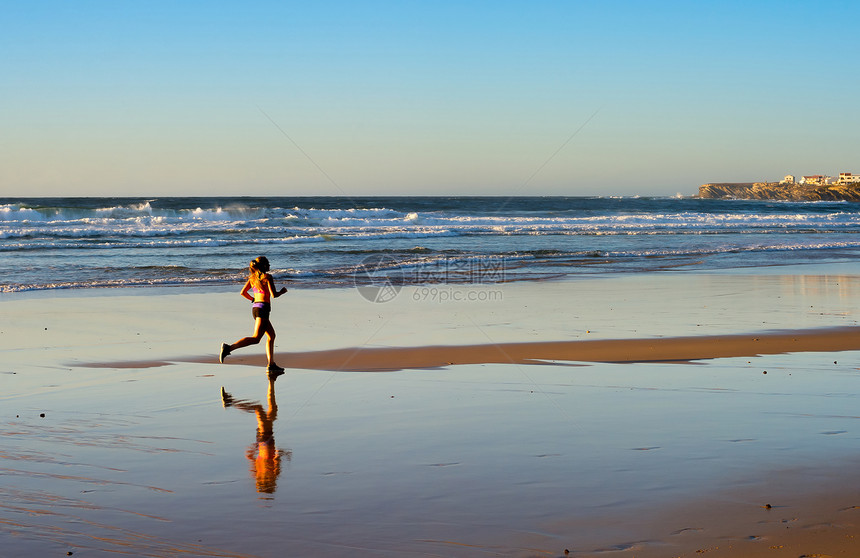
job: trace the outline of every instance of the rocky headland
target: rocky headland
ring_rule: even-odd
[[[801,201],[860,201],[860,183],[836,184],[819,185],[815,184],[790,184],[774,182],[755,182],[751,183],[710,183],[699,186],[698,198],[766,200]]]

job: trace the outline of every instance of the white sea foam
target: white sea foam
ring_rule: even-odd
[[[151,216],[153,214],[153,210],[149,202],[142,202],[144,203],[135,204],[128,206],[116,206],[94,209],[94,215],[108,218],[121,219],[139,216],[142,214]]]
[[[823,213],[788,212],[762,214],[741,212],[721,213],[684,212],[673,213],[636,212],[590,215],[586,214],[528,215],[463,214],[434,212],[403,212],[386,208],[344,209],[292,208],[288,210],[241,207],[224,208],[154,209],[150,202],[113,206],[92,209],[33,209],[14,204],[0,205],[0,221],[8,222],[35,221],[58,227],[71,226],[79,222],[94,227],[136,226],[143,229],[159,224],[173,228],[180,226],[188,230],[217,228],[228,224],[237,228],[254,220],[265,226],[276,225],[278,220],[295,222],[295,226],[310,227],[381,228],[419,226],[515,231],[520,230],[573,230],[587,226],[597,226],[609,230],[620,227],[729,227],[739,223],[778,227],[828,224],[850,226],[860,225],[860,216],[857,212],[838,211]]]
[[[860,207],[851,204],[733,203],[671,198],[596,198],[565,200],[515,199],[498,202],[424,198],[417,201],[394,199],[356,203],[343,199],[324,199],[296,204],[294,200],[235,199],[105,200],[66,199],[53,202],[0,200],[0,252],[14,257],[0,258],[0,276],[7,281],[0,289],[69,288],[98,285],[115,286],[233,281],[223,268],[244,268],[250,258],[265,253],[271,261],[289,265],[281,274],[309,284],[347,284],[366,256],[380,254],[391,256],[387,267],[392,271],[432,269],[442,263],[455,266],[494,257],[523,271],[542,266],[553,272],[577,273],[585,258],[599,257],[601,268],[646,270],[655,267],[662,256],[708,262],[717,267],[727,261],[766,265],[792,258],[851,257],[860,251]],[[708,259],[710,255],[731,253],[732,257]]]
[[[44,221],[50,219],[34,209],[28,208],[23,208],[15,204],[6,204],[4,205],[0,205],[0,220],[5,221],[25,221]]]

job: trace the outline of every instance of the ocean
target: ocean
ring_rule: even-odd
[[[0,198],[0,292],[107,287],[236,285],[244,281],[249,261],[260,254],[269,258],[274,276],[289,287],[322,288],[374,284],[381,280],[396,284],[487,283],[613,273],[729,269],[854,260],[860,255],[860,204],[841,202],[782,202],[650,197],[165,197],[157,198]]]

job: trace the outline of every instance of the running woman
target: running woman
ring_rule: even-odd
[[[252,336],[243,338],[232,344],[222,343],[218,360],[223,363],[225,358],[233,351],[248,346],[258,344],[265,333],[267,337],[266,351],[268,364],[267,371],[276,373],[283,372],[283,368],[278,366],[274,361],[274,351],[275,331],[270,321],[271,299],[276,298],[287,292],[285,287],[279,290],[276,288],[273,277],[269,273],[270,265],[266,257],[260,256],[250,262],[250,270],[248,278],[243,287],[240,294],[247,299],[252,302],[252,313],[255,320],[255,328]]]

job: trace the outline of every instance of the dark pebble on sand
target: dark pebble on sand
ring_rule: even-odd
[[[46,414],[45,416],[45,413],[41,413],[40,416],[41,418],[45,418]]]
[[[772,509],[772,505],[768,503],[769,504],[765,504],[765,509]]]
[[[763,374],[767,374],[767,371],[763,371]]]

